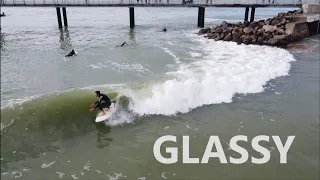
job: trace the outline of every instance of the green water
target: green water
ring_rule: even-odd
[[[109,14],[101,9],[85,18],[92,18],[96,15],[97,19],[89,26],[80,9],[73,9],[69,16],[71,26],[69,30],[73,46],[59,42],[59,32],[56,32],[56,25],[46,21],[55,22],[54,16],[49,15],[48,9],[43,8],[36,12],[45,14],[43,18],[30,24],[23,22],[19,25],[7,21],[2,23],[4,42],[1,49],[1,95],[2,99],[1,122],[1,179],[44,179],[48,180],[65,179],[141,179],[206,180],[210,179],[277,180],[315,180],[319,178],[319,37],[313,37],[299,43],[287,51],[269,47],[239,46],[232,44],[208,42],[192,35],[196,18],[196,10],[179,10],[173,11],[140,9],[141,14],[151,19],[140,18],[140,23],[134,31],[136,44],[132,40],[126,49],[114,49],[114,45],[133,34],[126,27],[126,19],[118,16],[122,11],[110,10]],[[271,157],[268,163],[261,165],[251,163],[251,156],[262,157],[251,146],[251,140],[257,135],[280,136],[283,143],[290,136],[296,136],[287,155],[287,164],[280,164],[280,156],[274,141],[260,143],[270,151]],[[228,164],[221,164],[217,158],[211,158],[208,164],[182,164],[182,136],[190,136],[190,157],[197,157],[201,160],[210,136],[219,136]],[[89,105],[97,99],[93,92],[98,89],[108,94],[112,98],[120,95],[119,108],[114,117],[105,123],[97,124],[93,122],[98,112],[89,113]],[[153,152],[153,146],[156,140],[165,135],[177,135],[177,142],[163,143],[164,147],[179,147],[179,163],[168,165],[162,164],[155,159]],[[230,139],[238,135],[248,135],[248,143],[240,143],[249,153],[249,159],[245,164],[237,165],[229,163],[229,157],[239,157],[238,153],[228,149]],[[234,20],[241,14],[241,9],[233,12],[229,10],[225,12],[208,12],[208,19],[220,18]],[[7,8],[7,19],[24,19],[23,13]],[[71,59],[62,58],[72,46],[80,55]],[[267,17],[276,13],[279,9],[259,11],[261,17]],[[157,32],[165,24],[170,33],[165,34]],[[119,17],[119,20],[105,20],[102,15]],[[160,16],[163,21],[161,25],[155,25],[153,20]],[[292,54],[296,61],[288,62]],[[169,157],[163,147],[162,152],[165,157]],[[213,24],[221,21],[212,20],[207,22]],[[33,14],[30,8],[25,13]],[[36,23],[38,28],[34,29]]]

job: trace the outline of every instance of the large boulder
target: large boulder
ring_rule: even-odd
[[[239,46],[242,42],[242,41],[239,37],[237,40],[236,38],[236,42]]]
[[[265,25],[261,28],[266,32],[273,32],[278,28],[276,26],[266,25]]]
[[[274,33],[276,34],[274,35],[281,35],[285,34],[285,31],[283,29],[279,28],[277,28]]]
[[[277,41],[282,40],[287,40],[287,35],[275,35],[274,34],[273,39],[279,40]]]
[[[309,32],[308,23],[306,22],[298,22],[294,23],[289,23],[285,25],[285,27],[286,31],[285,31],[287,35],[291,35],[292,39],[295,40],[299,40],[308,37],[310,35]]]
[[[230,26],[229,25],[226,21],[223,21],[221,25],[222,27],[222,29],[226,29]]]
[[[255,30],[251,27],[245,27],[243,30],[244,33],[247,34],[252,35],[254,31]]]
[[[272,20],[269,24],[269,25],[274,26],[280,23],[279,19],[275,18],[273,19]]]
[[[229,28],[224,30],[223,31],[222,33],[226,34],[230,33],[232,29]]]
[[[252,39],[250,36],[245,36],[243,39],[243,44],[246,44],[247,45],[251,43]]]
[[[217,41],[222,40],[222,38],[220,35],[218,36],[213,40]]]
[[[223,32],[223,31],[222,27],[217,27],[215,30],[216,33],[219,33]]]
[[[245,20],[242,26],[243,27],[248,27],[250,24],[250,22],[246,20],[246,22]]]
[[[262,27],[262,26],[266,25],[265,21],[264,20],[260,20],[258,23],[258,25]]]
[[[253,22],[251,22],[249,26],[250,27],[254,28],[258,26],[259,26],[259,22],[255,21]]]
[[[211,33],[207,33],[207,38],[210,39],[214,39],[215,37],[215,35]]]
[[[258,36],[262,36],[264,33],[264,29],[258,29],[256,33]]]
[[[278,44],[278,40],[273,38],[272,38],[268,40],[268,45],[275,46],[279,45]]]
[[[223,40],[226,35],[225,33],[221,33],[220,35],[221,39],[219,40]]]
[[[284,17],[285,15],[285,13],[278,13],[278,15],[276,16],[280,17]]]
[[[223,40],[226,41],[231,41],[232,40],[232,36],[231,33],[228,33],[224,38]]]
[[[303,13],[303,9],[299,9],[295,11],[294,14],[302,14]]]
[[[242,22],[238,22],[238,23],[234,25],[237,27],[241,27],[243,25]]]
[[[237,28],[233,29],[231,33],[232,33],[232,36],[236,37],[240,37],[241,35],[241,29],[240,28]]]
[[[268,18],[265,22],[266,25],[270,25],[270,23],[272,20],[272,18]]]
[[[209,28],[203,28],[205,29],[201,29],[198,34],[198,35],[202,35],[207,33],[210,32],[211,29]]]
[[[258,44],[262,45],[264,41],[263,37],[258,37],[257,42]]]

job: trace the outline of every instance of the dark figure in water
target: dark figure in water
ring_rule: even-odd
[[[165,32],[168,30],[165,28],[164,27],[162,31]]]
[[[0,17],[1,17],[5,16],[4,11],[1,15],[0,13]]]
[[[75,55],[75,51],[73,49],[69,54],[64,57],[70,57]]]
[[[120,45],[120,47],[126,46],[124,45],[127,45],[125,41]],[[119,47],[119,46],[115,46],[118,47]]]
[[[92,112],[94,109],[99,108],[100,111],[102,111],[102,115],[105,115],[105,111],[104,113],[103,108],[109,108],[111,105],[112,104],[111,101],[107,95],[100,93],[100,91],[95,91],[95,93],[98,98],[98,99],[95,103],[90,106],[91,107],[90,111]],[[95,107],[92,106],[96,105],[95,106]],[[102,102],[103,101],[105,102]]]

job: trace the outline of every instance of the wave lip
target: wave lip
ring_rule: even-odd
[[[264,91],[263,86],[270,80],[282,76],[287,76],[291,67],[290,62],[295,61],[294,57],[287,50],[272,47],[248,45],[240,45],[230,42],[210,42],[204,39],[197,39],[203,49],[205,55],[203,60],[198,61],[185,65],[181,65],[177,71],[170,73],[176,75],[176,78],[168,80],[163,83],[153,85],[148,97],[133,93],[130,95],[133,100],[130,107],[131,110],[140,115],[173,115],[177,113],[186,113],[195,108],[211,104],[228,103],[232,102],[232,97],[236,94],[258,93]]]

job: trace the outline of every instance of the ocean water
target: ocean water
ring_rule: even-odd
[[[129,8],[67,8],[69,28],[58,30],[55,8],[17,8],[1,7],[7,16],[1,19],[1,179],[153,179],[181,179],[185,180],[210,179],[296,179],[315,180],[319,178],[319,35],[291,45],[288,49],[249,45],[237,45],[231,42],[215,42],[197,35],[197,8],[135,8],[136,27],[133,31],[129,29]],[[163,135],[177,135],[177,143],[169,144],[178,147],[181,154],[182,135],[190,135],[190,157],[202,157],[210,136],[218,135],[221,140],[226,156],[239,157],[236,153],[229,149],[230,138],[236,135],[248,135],[248,143],[243,145],[249,150],[249,155],[257,157],[262,156],[253,150],[250,143],[252,138],[258,135],[279,135],[283,142],[288,135],[296,136],[288,155],[288,164],[280,164],[280,155],[273,141],[263,144],[271,153],[271,160],[263,165],[253,164],[249,161],[243,165],[221,164],[217,158],[211,158],[208,164],[182,164],[182,155],[179,153],[179,162],[171,165],[160,164],[153,156],[153,147],[156,140]],[[89,105],[97,100],[94,93],[97,89],[113,98],[118,98],[117,104],[118,110],[111,119],[100,125],[93,122],[98,112],[89,113]],[[243,20],[244,8],[206,8],[205,26],[219,25],[222,21],[238,22]],[[280,8],[264,8],[256,10],[256,19],[270,18],[280,12],[291,10]],[[63,57],[73,48],[78,54],[70,58]],[[125,41],[129,45],[123,48],[115,47]],[[167,28],[168,32],[160,32],[163,27]]]

